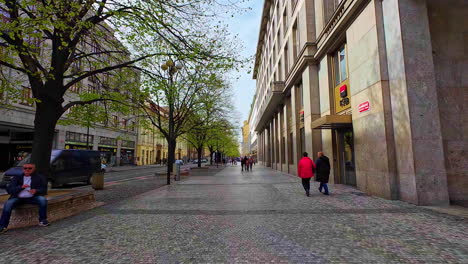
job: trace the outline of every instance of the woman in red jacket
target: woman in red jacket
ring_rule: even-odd
[[[303,179],[302,180],[302,184],[306,192],[306,196],[310,196],[310,181],[313,176],[314,178],[314,170],[316,167],[315,163],[308,157],[308,153],[304,151],[303,156],[303,158],[299,161],[298,168],[298,176]]]

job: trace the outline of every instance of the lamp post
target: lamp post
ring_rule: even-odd
[[[183,68],[183,65],[179,62],[174,63],[172,60],[167,60],[164,64],[160,65],[162,70],[168,73],[169,85],[167,95],[166,93],[168,104],[168,126],[169,130],[168,146],[167,181],[167,185],[170,185],[170,175],[172,168],[172,166],[175,160],[175,139],[174,135],[175,135],[174,127],[175,127],[173,118],[174,114],[174,102],[175,96],[173,91],[174,75],[175,73]]]

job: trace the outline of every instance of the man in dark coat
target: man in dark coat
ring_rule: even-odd
[[[5,202],[0,220],[0,234],[6,231],[8,226],[12,211],[16,206],[23,203],[32,204],[37,204],[39,208],[39,226],[48,226],[49,224],[47,220],[47,200],[44,196],[47,192],[47,183],[43,176],[36,173],[34,164],[23,164],[23,174],[14,176],[11,181],[7,186],[7,190],[11,197]]]
[[[323,152],[318,152],[318,158],[315,163],[316,165],[316,170],[317,178],[316,178],[320,183],[319,191],[322,192],[322,189],[324,189],[324,195],[329,195],[328,185],[327,184],[329,180],[330,169],[330,165],[329,158],[324,155]]]

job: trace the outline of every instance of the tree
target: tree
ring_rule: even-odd
[[[209,141],[213,139],[216,135],[216,132],[222,128],[228,118],[228,116],[232,109],[232,104],[227,90],[230,86],[226,85],[220,85],[221,89],[215,89],[213,93],[202,98],[202,106],[198,112],[192,112],[187,123],[190,128],[184,135],[183,138],[193,146],[197,150],[198,162],[198,167],[201,167],[202,152]]]
[[[159,131],[166,139],[168,143],[168,153],[167,184],[170,184],[170,175],[175,158],[175,151],[177,140],[180,136],[195,128],[199,125],[195,120],[196,116],[207,109],[212,109],[208,106],[214,98],[219,98],[220,91],[223,90],[224,86],[222,81],[217,73],[224,70],[219,63],[208,65],[195,65],[192,67],[179,67],[178,71],[174,62],[170,61],[168,68],[164,67],[152,67],[152,72],[143,77],[145,90],[148,95],[142,102],[141,106],[152,125],[156,127]],[[166,76],[164,68],[168,71]],[[202,119],[205,117],[198,116]],[[151,106],[149,109],[147,105]]]
[[[153,42],[157,42],[172,49],[170,55],[180,55],[198,60],[218,57],[217,53],[209,52],[199,44],[199,39],[206,39],[206,34],[195,27],[214,15],[213,8],[218,2],[214,0],[186,1],[172,0],[137,1],[103,0],[0,0],[0,46],[8,55],[0,57],[1,70],[7,68],[13,71],[15,76],[19,76],[20,83],[27,83],[31,89],[36,110],[34,124],[34,140],[31,160],[36,164],[39,171],[48,172],[50,156],[55,127],[60,117],[73,106],[108,101],[116,101],[127,102],[133,99],[132,95],[121,97],[122,92],[104,88],[101,92],[91,92],[95,97],[81,97],[71,101],[66,101],[65,94],[73,87],[88,79],[95,79],[96,83],[104,83],[106,78],[113,78],[119,74],[121,79],[126,77],[121,69],[136,68],[135,63],[154,56],[169,54],[149,48]],[[18,94],[17,83],[6,84],[2,81],[2,90],[8,90],[10,95]],[[124,48],[114,35],[119,35],[129,49]]]

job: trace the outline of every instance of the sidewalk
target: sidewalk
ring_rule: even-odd
[[[121,202],[95,209],[78,216],[56,222],[48,228],[29,228],[8,232],[0,236],[1,246],[0,259],[4,263],[267,263],[468,263],[468,219],[435,212],[399,201],[392,201],[368,196],[350,187],[339,185],[330,185],[331,196],[320,195],[314,182],[310,197],[306,197],[298,178],[256,165],[251,172],[241,172],[239,166],[227,167],[216,174],[189,177],[180,182],[154,190]]]
[[[128,165],[122,166],[108,167],[106,168],[106,172],[116,172],[132,170],[136,170],[143,169],[152,168],[167,167],[164,165],[157,164],[153,164],[151,165],[142,165],[138,166],[134,165]]]

